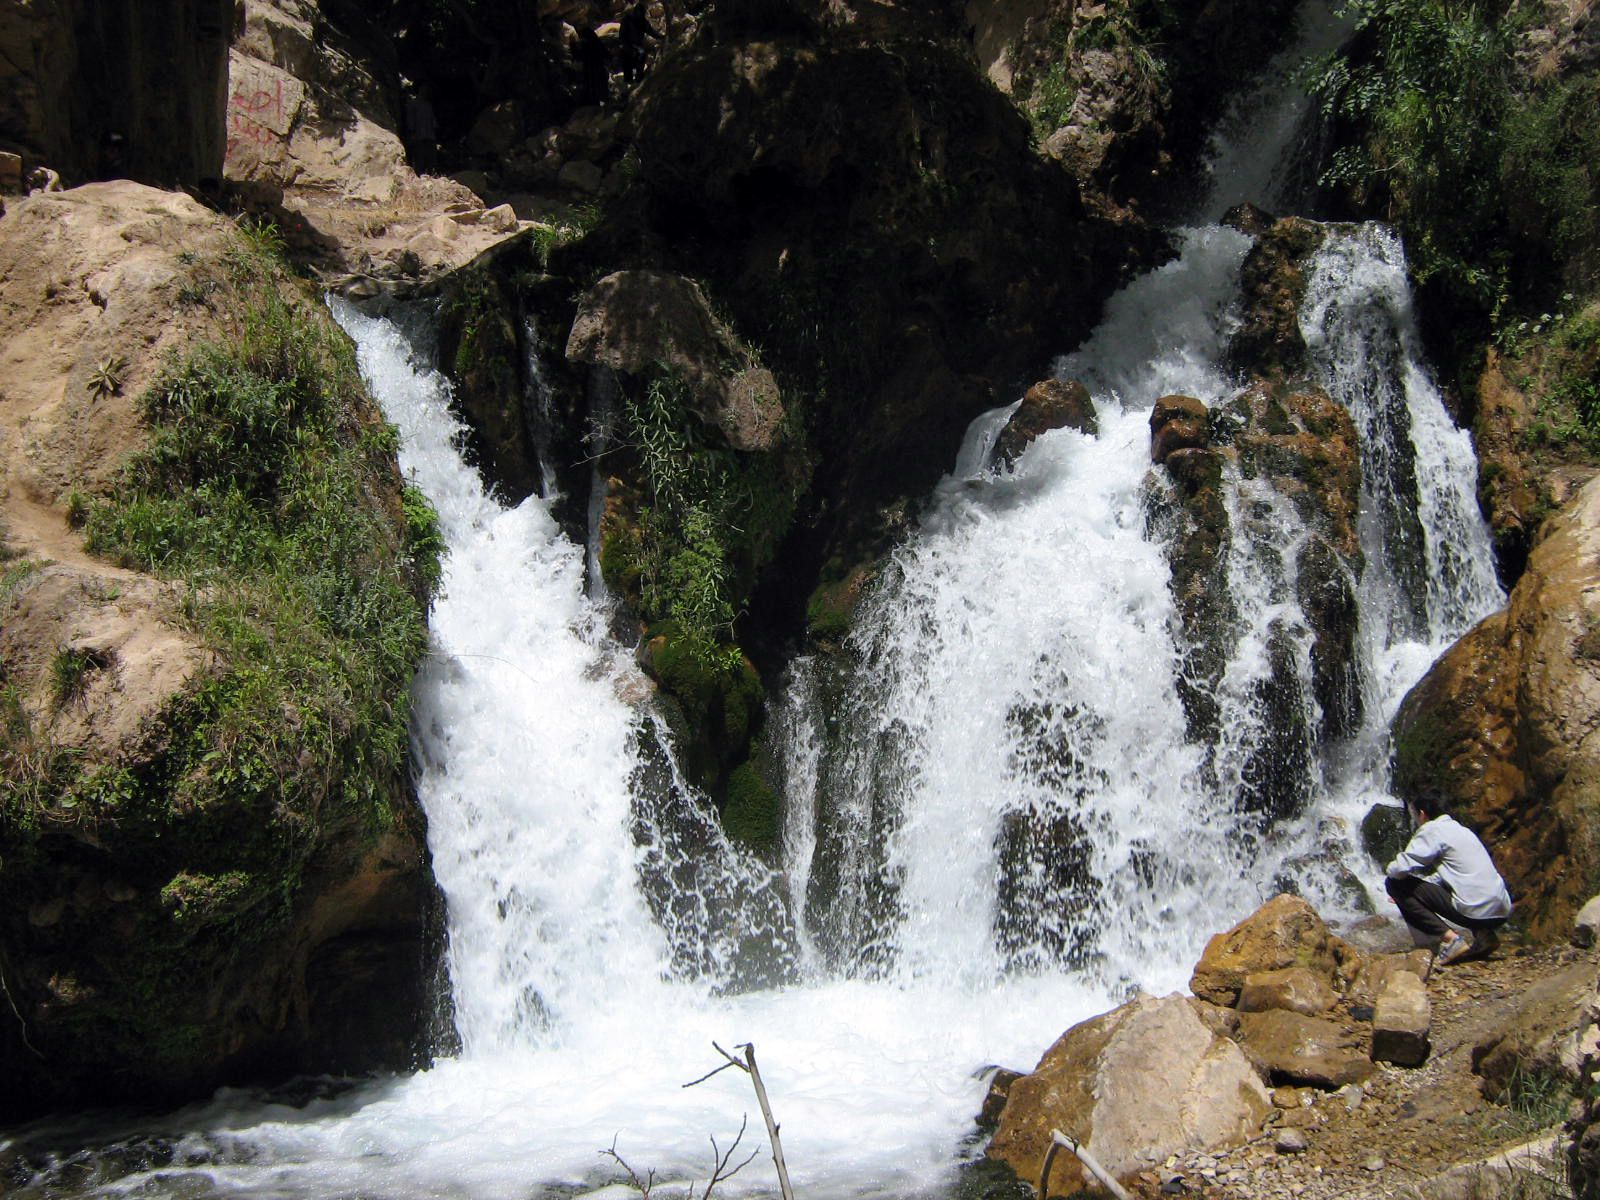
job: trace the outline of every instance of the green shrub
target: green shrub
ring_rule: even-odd
[[[1354,135],[1334,156],[1323,182],[1343,189],[1364,210],[1402,224],[1419,280],[1436,282],[1452,302],[1474,312],[1502,317],[1544,299],[1567,271],[1569,285],[1593,279],[1600,232],[1595,204],[1600,197],[1600,124],[1592,119],[1600,96],[1593,76],[1537,82],[1517,65],[1518,29],[1540,13],[1535,5],[1487,0],[1350,0],[1344,7],[1357,26],[1351,50],[1334,53],[1313,68],[1310,80],[1326,111]]]
[[[226,340],[199,346],[167,367],[139,404],[150,438],[128,462],[110,493],[86,503],[86,545],[96,555],[188,585],[184,612],[208,654],[208,667],[160,713],[154,757],[133,767],[57,769],[34,737],[8,737],[7,779],[23,774],[35,782],[27,800],[0,805],[0,826],[27,827],[41,813],[69,812],[80,822],[113,816],[154,864],[177,862],[195,878],[212,879],[205,894],[180,888],[170,909],[187,925],[204,924],[208,914],[257,909],[257,933],[286,911],[306,862],[337,823],[380,830],[407,783],[409,679],[426,646],[426,603],[439,578],[442,544],[433,512],[421,494],[400,488],[393,461],[394,432],[377,418],[359,377],[352,346],[308,292],[297,294],[265,234],[227,252],[229,310],[237,315]],[[57,706],[76,694],[93,660],[64,650],[51,669]]]
[[[734,768],[730,775],[722,817],[724,827],[729,836],[763,849],[773,846],[779,837],[781,805],[778,795],[766,782],[752,763],[746,762]]]
[[[708,443],[703,425],[690,408],[688,385],[676,376],[653,378],[639,395],[626,398],[624,413],[629,444],[639,457],[644,494],[635,531],[611,533],[602,548],[606,578],[614,585],[637,590],[641,614],[647,622],[672,621],[684,642],[706,657],[732,641],[742,599],[760,567],[769,561],[794,512],[795,496],[774,453],[746,454]]]

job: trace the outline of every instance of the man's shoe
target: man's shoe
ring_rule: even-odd
[[[1473,948],[1473,943],[1452,930],[1446,933],[1441,940],[1435,958],[1436,965],[1448,965],[1465,957]]]

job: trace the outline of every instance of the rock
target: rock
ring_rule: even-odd
[[[1397,973],[1408,973],[1416,977],[1419,983],[1426,981],[1431,969],[1431,953],[1423,949],[1415,949],[1407,952],[1377,955],[1366,961],[1345,994],[1346,1000],[1354,1007],[1375,1007],[1381,994],[1391,978]]]
[[[753,452],[773,448],[780,434],[784,408],[772,373],[757,364],[712,312],[697,284],[680,276],[648,271],[623,271],[602,278],[581,298],[565,350],[567,359],[642,376],[663,368],[684,378],[702,416],[723,434],[730,447]]]
[[[1206,1030],[1185,996],[1143,997],[1072,1028],[1046,1053],[1034,1073],[1016,1081],[987,1155],[1010,1165],[1022,1179],[1037,1180],[1053,1127],[1082,1139],[1109,1172],[1124,1180],[1170,1155],[1237,1144],[1253,1134],[1271,1107],[1267,1092],[1236,1045]],[[1078,1163],[1060,1154],[1052,1171],[1051,1194],[1067,1195],[1087,1184]]]
[[[1350,1084],[1340,1089],[1339,1094],[1343,1097],[1345,1106],[1347,1111],[1353,1113],[1359,1109],[1365,1098],[1365,1091],[1360,1085]]]
[[[556,132],[554,147],[563,159],[602,159],[616,144],[620,114],[607,112],[597,107],[585,107],[575,111],[565,125]]]
[[[584,160],[572,160],[564,163],[560,168],[557,175],[557,182],[562,187],[589,195],[598,194],[604,181],[604,172],[594,163]]]
[[[1299,309],[1306,290],[1305,265],[1325,238],[1324,226],[1300,217],[1279,219],[1258,236],[1241,269],[1241,287],[1246,300],[1245,318],[1229,349],[1229,359],[1271,379],[1280,379],[1301,371],[1305,367],[1306,347],[1299,328]]]
[[[1052,378],[1038,382],[1028,389],[1021,403],[998,435],[994,451],[996,461],[1009,466],[1035,438],[1048,431],[1060,428],[1072,428],[1086,434],[1094,434],[1099,427],[1093,401],[1086,387],[1079,381],[1063,381]]]
[[[1203,401],[1188,396],[1170,395],[1157,399],[1150,418],[1151,435],[1151,458],[1154,463],[1161,464],[1176,450],[1205,447],[1208,440],[1208,410]]]
[[[486,173],[481,170],[473,168],[454,173],[450,178],[465,188],[478,195],[484,194],[489,189],[489,182]]]
[[[1506,609],[1485,619],[1448,650],[1404,699],[1392,725],[1394,785],[1398,794],[1433,811],[1449,811],[1478,834],[1490,849],[1533,938],[1564,937],[1576,910],[1591,894],[1589,883],[1600,871],[1600,741],[1590,735],[1600,720],[1600,585],[1600,480],[1595,480],[1547,524]]]
[[[1279,1086],[1272,1091],[1272,1099],[1274,1107],[1286,1111],[1290,1111],[1311,1105],[1315,1098],[1315,1090],[1307,1087]]]
[[[1278,1153],[1286,1155],[1304,1153],[1309,1147],[1309,1141],[1306,1136],[1300,1129],[1282,1129],[1276,1136],[1274,1146]]]
[[[1362,820],[1360,828],[1362,846],[1371,859],[1381,866],[1386,866],[1402,851],[1413,833],[1412,821],[1403,806],[1380,802],[1372,806]]]
[[[1580,948],[1588,948],[1596,945],[1597,933],[1600,929],[1600,896],[1595,896],[1585,903],[1575,916],[1570,937],[1572,944]]]
[[[20,155],[7,152],[0,152],[0,194],[17,194],[23,192],[23,163]]]
[[[987,1130],[995,1128],[999,1123],[1009,1096],[1012,1085],[1023,1076],[1020,1072],[1003,1068],[995,1068],[990,1080],[977,1120],[978,1128]]]
[[[1292,967],[1250,974],[1244,980],[1238,1002],[1240,1012],[1257,1012],[1272,1009],[1282,1009],[1317,1017],[1333,1006],[1338,997],[1327,978],[1305,967]]]
[[[1362,957],[1351,946],[1331,934],[1314,909],[1300,897],[1279,894],[1233,928],[1211,938],[1191,978],[1190,987],[1196,996],[1231,1008],[1237,1003],[1246,975],[1297,966],[1305,967],[1341,989],[1359,969]]]
[[[1559,1135],[1545,1134],[1477,1160],[1459,1163],[1438,1175],[1416,1183],[1416,1194],[1423,1200],[1523,1200],[1530,1197],[1578,1196],[1585,1200],[1593,1200],[1591,1193],[1562,1189],[1557,1182],[1561,1152]]]
[[[1386,1159],[1380,1155],[1371,1155],[1362,1162],[1362,1168],[1367,1171],[1376,1173],[1384,1170],[1387,1165]]]
[[[510,204],[502,204],[482,212],[477,223],[501,233],[514,233],[519,227],[519,220],[515,211]]]
[[[520,107],[515,100],[508,100],[489,106],[474,119],[467,136],[467,150],[473,155],[487,157],[502,155],[520,140],[523,135]]]
[[[1357,1048],[1358,1040],[1353,1032],[1329,1020],[1281,1010],[1241,1014],[1239,1043],[1270,1079],[1305,1083],[1328,1090],[1363,1081],[1373,1072],[1373,1064]]]
[[[1575,1080],[1580,1068],[1579,1035],[1584,1023],[1585,1010],[1596,987],[1596,967],[1590,963],[1579,963],[1538,981],[1524,993],[1514,1010],[1497,1026],[1479,1038],[1471,1053],[1472,1069],[1482,1077],[1484,1094],[1490,1099],[1499,1100],[1518,1075],[1543,1075]]]
[[[8,3],[0,6],[0,146],[19,153],[29,167],[49,162],[68,185],[122,177],[161,186],[196,185],[221,179],[223,163],[228,40],[233,24],[233,0],[176,0],[149,8],[104,4],[97,0],[54,0],[50,3]]]
[[[236,761],[207,714],[226,706],[231,671],[274,676],[240,646],[223,669],[199,632],[186,586],[88,555],[68,518],[71,493],[107,497],[151,434],[139,403],[158,376],[200,346],[236,339],[258,288],[270,287],[315,369],[357,374],[349,349],[315,290],[286,273],[281,281],[254,283],[238,268],[239,228],[186,195],[118,180],[10,201],[0,222],[0,430],[0,508],[9,552],[33,563],[0,588],[0,646],[8,701],[70,766],[53,788],[138,779],[138,803],[95,806],[91,855],[79,837],[88,825],[63,807],[45,838],[8,828],[0,881],[0,953],[10,1000],[29,1016],[25,1032],[0,1024],[0,1122],[78,1103],[193,1098],[240,1078],[404,1065],[421,1035],[432,885],[417,807],[401,760],[385,770],[356,732],[278,742],[291,757],[270,772],[281,781],[303,770],[327,791],[262,780],[237,801],[194,764]],[[357,385],[341,385],[333,411],[337,452],[372,465],[355,502],[370,507],[373,562],[407,583],[399,474],[360,439],[382,416]],[[325,693],[293,692],[309,715],[337,690],[343,718],[352,685],[399,701],[412,671],[395,662],[359,676],[356,651],[341,640]],[[265,739],[288,737],[282,690],[266,684],[267,709],[250,715]],[[54,703],[51,664],[65,648],[81,667],[72,704]],[[251,460],[299,431],[286,394],[283,430],[251,443]],[[285,535],[326,513],[285,514]],[[329,580],[349,588],[347,565],[329,564]],[[369,732],[404,743],[404,724]],[[350,800],[321,806],[323,798],[348,787]],[[150,813],[163,813],[160,838],[151,838]],[[408,614],[422,634],[421,603]]]
[[[1410,1067],[1420,1066],[1428,1057],[1431,1007],[1422,979],[1409,971],[1394,971],[1384,984],[1377,1000],[1373,1024],[1371,1056],[1374,1061]]]

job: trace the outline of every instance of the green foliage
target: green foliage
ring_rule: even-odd
[[[1312,68],[1311,83],[1326,112],[1357,132],[1354,142],[1338,150],[1323,182],[1345,189],[1357,203],[1405,226],[1419,279],[1436,279],[1453,301],[1485,314],[1528,303],[1569,264],[1592,277],[1596,242],[1600,130],[1593,118],[1598,97],[1594,77],[1537,82],[1524,78],[1515,59],[1518,26],[1537,14],[1533,6],[1476,0],[1349,0],[1345,9],[1357,26],[1356,50],[1332,54]]]
[[[65,707],[81,695],[86,685],[89,674],[105,665],[102,657],[93,650],[61,647],[53,657],[50,670],[51,701],[57,709]]]
[[[636,532],[612,532],[601,551],[608,582],[638,592],[641,613],[648,622],[671,620],[684,642],[706,657],[732,639],[738,599],[758,568],[769,560],[793,513],[795,500],[771,455],[744,454],[708,443],[700,420],[690,411],[688,385],[674,376],[652,379],[640,395],[627,397],[624,408],[629,442],[640,460],[645,491]]]
[[[1573,1096],[1572,1085],[1557,1072],[1548,1069],[1526,1068],[1519,1064],[1513,1068],[1496,1099],[1501,1109],[1489,1118],[1494,1134],[1506,1137],[1526,1137],[1561,1124],[1566,1119],[1567,1107]]]
[[[426,499],[395,484],[392,429],[377,419],[361,383],[351,346],[310,294],[300,293],[270,253],[272,238],[259,234],[228,252],[230,310],[237,315],[225,341],[197,347],[167,368],[139,404],[149,431],[147,446],[129,459],[110,494],[86,503],[86,541],[92,553],[189,585],[184,611],[208,653],[209,667],[159,713],[155,757],[131,768],[65,762],[33,733],[13,689],[3,761],[5,782],[28,781],[26,792],[7,790],[0,827],[25,831],[45,819],[118,820],[123,836],[144,847],[128,860],[184,864],[165,899],[176,921],[191,928],[217,914],[257,908],[251,932],[263,932],[287,907],[305,862],[336,823],[377,830],[391,819],[393,800],[405,785],[409,678],[426,645],[425,604],[439,577],[440,536]],[[94,656],[64,650],[52,664],[52,692],[58,706],[78,692]]]
[[[734,768],[730,774],[722,817],[724,828],[730,836],[760,848],[770,847],[776,843],[779,833],[781,806],[779,798],[751,762],[745,762]]]
[[[93,399],[100,400],[107,396],[120,394],[124,375],[128,365],[126,358],[118,354],[101,359],[88,382],[88,390]]]

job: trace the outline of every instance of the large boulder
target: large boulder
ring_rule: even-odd
[[[1473,1046],[1471,1059],[1474,1071],[1482,1077],[1485,1094],[1498,1099],[1514,1086],[1518,1077],[1556,1077],[1575,1082],[1582,1066],[1581,1034],[1587,1005],[1596,990],[1597,973],[1593,963],[1578,963],[1534,983],[1519,1000],[1515,1008]]]
[[[1354,948],[1331,933],[1314,908],[1298,896],[1283,894],[1273,898],[1235,927],[1212,937],[1192,975],[1189,987],[1197,997],[1230,1008],[1238,1002],[1246,978],[1257,973],[1302,966],[1341,991],[1360,968],[1362,958]]]
[[[771,449],[781,435],[784,410],[776,381],[715,315],[701,290],[691,279],[663,272],[638,270],[614,272],[595,283],[581,299],[566,345],[567,359],[638,376],[662,372],[677,375],[689,385],[700,415],[736,450],[755,451]]]
[[[1394,786],[1399,795],[1431,811],[1450,812],[1474,829],[1486,843],[1534,937],[1561,937],[1600,868],[1600,525],[1600,483],[1588,483],[1562,512],[1550,519],[1507,608],[1485,619],[1446,652],[1404,699],[1392,725]]]
[[[405,773],[406,687],[425,645],[424,584],[414,576],[398,467],[370,449],[382,419],[359,383],[352,351],[318,297],[244,242],[234,225],[187,197],[123,181],[34,196],[7,205],[0,231],[0,550],[7,561],[0,603],[0,945],[9,1018],[0,1025],[0,1121],[71,1103],[189,1099],[234,1080],[408,1064],[422,1032],[432,896],[420,810]],[[285,508],[267,556],[256,541],[269,499],[233,515],[228,546],[268,561],[307,536],[302,521],[316,520],[319,581],[329,594],[357,594],[392,621],[385,651],[411,660],[375,667],[376,646],[337,639],[314,602],[286,617],[256,589],[301,586],[262,565],[244,579],[215,563],[204,588],[184,568],[210,515],[192,485],[237,486],[235,468]],[[241,440],[238,391],[253,385],[298,414]],[[320,506],[286,479],[305,445],[340,499]],[[172,371],[193,371],[192,411],[176,422],[152,398]],[[273,337],[291,336],[313,367],[290,380],[265,374],[289,360]],[[383,582],[328,547],[325,538],[348,532]],[[160,547],[149,544],[127,512],[159,513]],[[283,655],[329,655],[291,684]],[[334,433],[310,414],[326,402],[338,423]],[[83,519],[108,558],[85,552]],[[139,453],[162,435],[165,457]]]
[[[1048,1050],[1033,1073],[1013,1082],[1001,1121],[986,1153],[1011,1166],[1022,1180],[1037,1182],[1054,1128],[1077,1138],[1111,1174],[1123,1179],[1158,1164],[1171,1154],[1238,1144],[1253,1134],[1271,1109],[1270,1095],[1237,1046],[1206,1028],[1188,999],[1175,995],[1160,999],[1144,996],[1072,1028]],[[1090,1184],[1076,1159],[1060,1154],[1052,1168],[1049,1195],[1071,1195]]]

